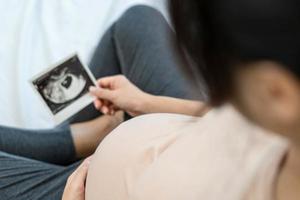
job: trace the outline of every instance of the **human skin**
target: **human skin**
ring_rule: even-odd
[[[119,75],[98,79],[99,88],[94,87],[90,88],[91,94],[96,97],[94,104],[97,109],[105,115],[90,121],[71,125],[71,130],[74,142],[77,156],[80,158],[84,158],[92,154],[99,144],[107,134],[120,124],[123,120],[123,111],[125,111],[132,116],[136,116],[144,114],[155,113],[174,113],[195,116],[202,116],[211,108],[202,102],[166,97],[152,95],[144,92],[131,83],[125,76]]]
[[[73,124],[70,126],[71,132],[71,134],[73,141],[76,153],[76,157],[79,158],[85,158],[93,154],[100,142],[115,128],[120,124],[123,122],[123,117],[124,115],[122,111],[118,111],[112,115],[104,115],[90,121]]]
[[[75,146],[79,149],[77,154],[83,157],[91,154],[91,150],[95,150],[95,145],[98,145],[101,140],[107,135],[109,130],[121,121],[120,120],[124,110],[132,116],[136,116],[149,113],[175,113],[196,116],[201,116],[210,110],[210,107],[201,102],[179,99],[168,97],[156,96],[148,94],[142,91],[130,82],[127,78],[122,75],[119,75],[98,79],[99,88],[94,87],[90,88],[90,93],[97,98],[94,103],[96,109],[105,114],[103,117],[90,122],[91,123],[78,124],[72,127]],[[82,164],[86,167],[79,167],[73,174],[82,174],[72,178],[76,175],[71,175],[65,189],[63,200],[84,200],[84,187],[88,168],[86,164]],[[81,132],[86,129],[90,129],[92,133],[96,130],[100,129],[103,134],[95,141],[87,140],[85,135],[81,134]]]
[[[90,163],[91,158],[87,158],[77,169],[77,170],[72,173],[68,179],[67,182],[62,199],[63,200],[83,200],[85,196],[85,181]]]
[[[90,93],[96,97],[94,104],[97,109],[101,111],[105,114],[113,114],[115,111],[120,109],[125,111],[132,116],[136,116],[144,114],[155,113],[173,113],[190,115],[195,116],[201,116],[205,114],[210,108],[205,103],[198,101],[194,101],[175,98],[161,96],[157,96],[146,93],[142,91],[130,82],[124,75],[119,75],[103,78],[98,80],[99,87],[90,87]]]
[[[278,200],[288,199],[293,200],[299,199],[300,195],[299,187],[300,187],[300,128],[300,85],[299,78],[289,71],[283,65],[270,61],[260,61],[258,62],[248,63],[241,66],[235,71],[233,79],[234,83],[233,95],[229,98],[229,102],[233,104],[236,108],[253,122],[282,136],[290,141],[290,146],[285,159],[282,162],[278,169],[277,180],[274,184],[274,195]]]
[[[285,160],[282,163],[277,175],[277,181],[274,185],[274,194],[279,200],[284,199],[294,200],[295,199],[299,199],[300,195],[299,186],[300,188],[300,102],[300,83],[299,78],[289,71],[283,65],[270,61],[261,61],[242,65],[234,74],[234,94],[231,98],[231,101],[237,109],[254,122],[267,129],[271,130],[287,139],[290,143],[290,147]]]

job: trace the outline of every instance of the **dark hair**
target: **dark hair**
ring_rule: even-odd
[[[192,65],[197,68],[206,81],[211,102],[214,105],[220,105],[232,94],[233,90],[232,75],[235,67],[240,66],[239,63],[267,60],[275,61],[284,64],[287,68],[300,77],[300,0],[170,0],[170,11],[180,47],[186,52],[185,58],[191,59],[196,65]]]

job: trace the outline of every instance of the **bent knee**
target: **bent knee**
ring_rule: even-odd
[[[154,30],[160,30],[160,31],[164,28],[168,27],[168,24],[163,15],[156,9],[152,7],[143,5],[139,5],[130,8],[123,14],[115,24],[115,30],[116,34],[120,33],[123,35],[128,35],[125,33],[130,33],[130,35],[141,34],[143,34],[147,33],[147,29],[151,30],[151,32],[157,32]],[[143,31],[138,31],[141,30]]]

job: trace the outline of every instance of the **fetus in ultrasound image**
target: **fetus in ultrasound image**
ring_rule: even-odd
[[[89,75],[84,67],[76,55],[58,66],[47,72],[32,82],[34,86],[54,115],[59,112],[78,99],[87,93],[90,86],[94,85]]]

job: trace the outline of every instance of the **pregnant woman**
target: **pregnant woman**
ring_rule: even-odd
[[[117,112],[121,109],[134,116],[145,113],[154,112],[178,112],[192,115],[202,111],[204,105],[200,103],[183,99],[195,98],[191,95],[191,87],[186,81],[178,69],[181,64],[177,58],[178,53],[174,47],[174,35],[167,23],[159,12],[152,8],[145,6],[135,6],[128,10],[106,33],[95,52],[90,65],[91,71],[98,78],[120,74],[127,76],[114,76],[107,79],[100,79],[99,83],[105,90],[95,92],[104,99],[108,98],[106,94],[113,96],[114,107],[108,105],[107,101],[98,101],[94,103],[104,112],[111,115],[101,116],[101,112],[92,105],[87,108],[70,120],[70,125],[66,124],[50,130],[26,130],[0,126],[0,200],[6,200],[10,199],[19,200],[61,199],[68,176],[73,172],[80,163],[76,161],[91,155],[105,136],[113,129],[123,121],[122,112]],[[107,87],[106,80],[112,80],[114,87]],[[114,93],[103,93],[107,88]],[[114,115],[110,112],[116,112]]]
[[[193,73],[202,73],[208,84],[212,103],[216,108],[201,119],[175,114],[161,114],[145,115],[127,122],[115,129],[99,146],[90,163],[87,177],[85,194],[86,200],[200,200],[293,200],[300,199],[300,49],[300,1],[294,0],[170,0],[174,22],[180,43],[185,49],[193,63]],[[87,167],[87,162],[70,179],[65,195],[69,194],[71,186],[76,183],[82,186],[78,173],[85,180],[85,174]]]

